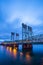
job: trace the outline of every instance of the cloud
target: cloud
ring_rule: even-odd
[[[28,25],[37,26],[41,24],[43,23],[38,19],[37,18],[35,19],[34,17],[30,18],[32,17],[27,18],[29,17],[24,17],[23,19],[22,17],[22,22],[28,24]]]
[[[6,36],[7,34],[6,35],[4,33],[8,32],[7,33],[10,33],[12,30],[13,32],[19,32],[21,34],[21,27],[22,25],[20,24],[24,23],[30,26],[32,26],[33,30],[36,30],[36,31],[34,31],[35,34],[36,32],[38,33],[38,32],[40,33],[41,32],[43,31],[41,30],[43,28],[43,3],[39,1],[35,1],[33,0],[33,1],[30,1],[30,0],[29,1],[28,0],[21,0],[21,1],[17,1],[17,0],[13,1],[11,0],[11,1],[8,0],[6,1],[3,0],[3,1],[1,1],[1,9],[0,10],[2,12],[0,13],[0,33],[2,33],[4,37],[4,35]],[[37,5],[36,5],[37,4]],[[37,30],[36,29],[37,29]],[[40,32],[39,32],[40,31]]]
[[[3,15],[2,15],[5,22],[11,25],[11,24],[15,24],[16,21],[14,20],[19,19],[20,20],[20,22],[18,22],[19,24],[16,24],[16,25],[19,25],[19,24],[21,25],[21,23],[25,23],[29,25],[32,25],[32,26],[37,26],[37,25],[40,25],[42,23],[41,20],[37,19],[38,16],[41,14],[42,14],[42,10],[43,10],[42,7],[39,8],[38,1],[33,1],[34,2],[26,1],[25,3],[24,1],[12,1],[12,3],[8,1],[6,2],[6,1],[2,2],[2,7],[1,10]],[[39,1],[40,6],[42,6]],[[30,2],[30,4],[28,4]],[[37,6],[36,5],[37,4]],[[35,2],[36,2],[36,3]],[[35,3],[35,4],[34,3]],[[12,26],[13,27],[13,26]],[[19,26],[18,26],[19,27]]]
[[[38,18],[42,23],[43,21],[43,14],[39,16],[38,16],[37,20]]]
[[[20,26],[23,22],[24,23],[29,25],[36,26],[41,25],[43,23],[41,18],[41,20],[40,20],[36,18],[32,17],[28,17],[24,16],[25,17],[21,16],[22,17],[17,18],[19,17],[14,18],[16,17],[10,18],[11,19],[6,22],[11,24],[14,23],[14,24],[17,23],[15,24]]]

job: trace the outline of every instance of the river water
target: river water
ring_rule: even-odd
[[[32,53],[28,51],[29,52],[23,52],[22,50],[22,46],[19,46],[19,50],[16,49],[18,48],[14,49],[16,48],[11,49],[13,48],[11,47],[0,46],[0,65],[43,65],[43,45],[33,45],[32,52]]]

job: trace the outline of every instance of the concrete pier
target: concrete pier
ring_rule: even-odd
[[[13,48],[17,48],[18,50],[20,44],[21,46],[22,44],[22,50],[25,51],[31,51],[32,49],[32,44],[28,43],[5,43],[7,44],[3,43],[4,44],[0,44],[7,47],[8,46]]]

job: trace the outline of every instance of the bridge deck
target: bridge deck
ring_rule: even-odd
[[[25,42],[26,43],[22,42],[20,43],[18,42],[4,42],[0,44],[1,45],[5,44],[4,45],[8,44],[10,45],[13,44],[11,45],[17,44],[18,45],[29,44],[43,44],[43,42],[27,42],[29,43]]]

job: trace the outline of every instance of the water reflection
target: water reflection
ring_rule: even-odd
[[[8,50],[11,54],[12,52],[12,47],[7,47],[7,52]]]
[[[19,51],[17,47],[7,47],[7,51],[9,51],[11,55],[12,55],[14,60],[12,61],[16,60],[16,62],[21,63],[25,63],[22,65],[38,65],[36,64],[40,65],[43,65],[43,55],[42,58],[38,55],[37,57],[37,55],[32,57],[31,54],[32,56],[31,52],[27,51],[29,52],[26,52],[22,51],[21,47],[20,49],[21,45],[19,48]],[[33,47],[35,49],[32,51],[36,52],[36,48],[35,50],[36,47],[37,46]],[[38,49],[40,48],[38,47],[37,47]],[[41,46],[40,49],[42,49]],[[38,52],[38,51],[37,50],[37,52]],[[40,58],[41,58],[41,59],[40,60]],[[19,65],[19,64],[18,63],[18,65]],[[20,63],[20,65],[21,65],[21,64]]]
[[[20,52],[20,50],[18,54],[18,52],[17,48],[7,47],[7,51],[8,51],[13,54],[14,58],[16,59],[18,55],[19,54],[20,61],[21,59],[22,61],[23,57],[25,57],[25,61],[28,62],[32,61],[31,60],[31,57],[29,52],[23,53],[25,52]]]
[[[32,51],[33,49],[33,53],[39,53],[43,54],[43,44],[34,44],[33,47]]]
[[[9,47],[7,47],[7,52],[9,49]]]
[[[17,56],[17,48],[13,48],[13,53],[15,59]]]
[[[11,54],[12,52],[12,47],[9,48],[10,52]]]
[[[20,52],[20,56],[24,55],[22,54],[24,53]]]
[[[31,57],[28,51],[26,54],[26,60],[27,62],[31,62]]]
[[[2,45],[0,48],[0,49],[2,52],[4,48],[3,47]]]
[[[15,59],[17,56],[17,48],[7,47],[7,51],[9,51],[14,57]]]
[[[20,52],[20,59],[22,62],[23,56],[23,52]]]
[[[43,56],[41,59],[41,65],[43,65]]]
[[[43,55],[41,55],[41,56],[37,54],[36,56],[35,54],[31,56],[30,52],[29,51],[27,52],[22,51],[22,50],[19,46],[19,49],[21,49],[19,52],[18,48],[13,47],[9,47],[8,45],[8,47],[2,46],[0,46],[0,63],[4,63],[3,64],[4,65],[43,65]],[[36,46],[35,48],[34,46],[34,52],[35,50]],[[40,49],[42,49],[41,46]],[[38,47],[37,46],[37,48],[38,48]],[[37,52],[38,52],[38,51],[37,50]],[[9,60],[8,61],[8,59],[9,59]],[[5,62],[6,62],[6,63],[5,64]],[[7,63],[8,63],[9,64],[7,64]],[[11,64],[12,63],[14,64]],[[1,64],[0,64],[1,65],[3,65]]]

